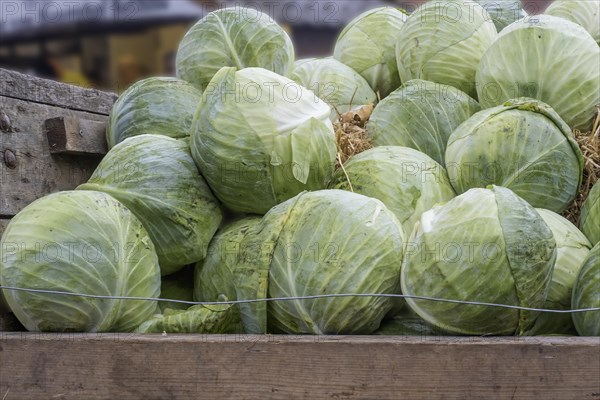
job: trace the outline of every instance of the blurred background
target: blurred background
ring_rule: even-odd
[[[175,76],[175,58],[179,42],[191,25],[208,13],[219,8],[235,6],[246,6],[269,14],[287,30],[295,44],[297,58],[331,55],[337,35],[348,22],[364,11],[381,6],[396,6],[412,11],[425,0],[278,0],[270,1],[218,0],[214,1],[184,0],[0,0],[0,67],[7,68],[76,85],[120,92],[136,81],[148,76]],[[541,13],[552,0],[524,0],[524,8],[531,14]]]

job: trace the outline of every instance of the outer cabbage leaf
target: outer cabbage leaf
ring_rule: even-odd
[[[507,189],[494,186],[490,189],[472,189],[443,205],[439,205],[424,213],[407,243],[401,276],[402,294],[454,300],[472,301],[540,308],[545,301],[556,256],[555,242],[551,231],[534,209],[523,200]],[[408,305],[421,317],[431,324],[446,331],[462,334],[507,334],[522,333],[532,325],[538,315],[513,309],[464,304],[439,302],[406,298]]]
[[[348,190],[352,188],[354,192],[381,200],[395,215],[403,226],[404,232],[410,234],[422,213],[430,209],[437,203],[444,203],[455,197],[454,191],[449,181],[445,170],[442,166],[426,155],[410,148],[397,146],[384,146],[371,149],[352,157],[344,166],[343,170],[339,168],[328,188]]]
[[[104,193],[85,191],[73,191],[53,194],[33,202],[12,219],[6,230],[0,243],[0,285],[7,286],[93,295],[157,298],[160,291],[160,271],[153,243],[139,220],[120,203]],[[130,331],[150,317],[157,307],[156,301],[113,300],[55,294],[5,290],[4,294],[12,310],[24,326],[30,331],[68,331],[81,332]]]
[[[352,68],[365,78],[373,90],[383,99],[400,85],[395,53],[395,48],[400,29],[407,17],[402,11],[391,7],[381,7],[366,12],[360,15],[348,24],[340,34],[337,40],[334,51],[334,58]]]
[[[501,185],[512,190],[535,207],[548,209],[560,213],[569,206],[577,194],[582,180],[583,168],[583,157],[580,149],[566,123],[546,104],[530,99],[524,99],[505,103],[504,105],[478,112],[458,127],[449,138],[445,157],[447,170],[452,184],[457,193],[462,193],[473,187],[485,187],[491,184]]]
[[[497,37],[497,31],[490,17],[479,4],[471,1],[460,1],[444,0],[426,3],[408,17],[407,21],[401,28],[397,40],[396,53],[399,75],[402,82],[406,82],[412,79],[422,79],[453,86],[475,98],[476,93],[475,86],[475,72],[483,54]]]
[[[580,217],[580,223],[579,225],[582,231],[587,237],[593,245],[594,245],[600,242],[600,183],[596,183],[592,188],[588,195],[588,196],[582,207]]]
[[[202,98],[202,93],[188,82],[173,78],[154,77],[142,80],[132,85],[118,98],[112,109],[107,126],[107,140],[109,149],[129,137],[144,134],[152,134],[163,135],[177,139],[189,138],[193,116]]]
[[[216,196],[230,209],[240,212],[264,214],[272,207],[307,189],[316,190],[324,188],[333,171],[336,154],[336,146],[332,123],[329,119],[331,109],[311,91],[298,85],[293,81],[266,70],[258,68],[247,68],[238,72],[233,68],[222,68],[211,82],[211,91],[207,90],[203,104],[195,115],[192,132],[192,155]]]
[[[297,66],[291,76],[292,79],[302,86],[313,90],[318,97],[323,100],[332,107],[331,120],[337,120],[339,114],[349,111],[358,106],[377,102],[377,97],[375,93],[364,78],[351,68],[332,58],[325,59],[316,59],[306,61]]]
[[[77,189],[102,191],[109,194],[124,204],[142,221],[154,243],[160,261],[162,274],[167,275],[177,271],[184,265],[196,262],[204,258],[209,242],[218,228],[222,218],[219,205],[196,167],[186,144],[174,139],[156,135],[141,135],[129,139],[114,147],[104,158],[88,182]]]
[[[455,128],[481,109],[478,103],[462,91],[451,86],[416,79],[407,82],[400,88],[381,101],[374,110],[367,124],[367,130],[375,146],[403,146],[413,148],[428,155],[440,164],[444,165],[444,156],[448,139]]]
[[[573,287],[579,272],[592,246],[584,235],[573,224],[563,217],[551,211],[543,209],[536,209],[552,231],[557,245],[557,257],[547,298],[543,308],[547,309],[570,310]],[[566,334],[577,334],[570,314],[541,313],[534,325],[526,334],[531,335]]]
[[[311,296],[324,294],[367,293],[398,293],[400,268],[403,255],[403,235],[401,226],[393,214],[378,200],[338,189],[303,193],[279,206],[275,213],[270,212],[262,219],[265,226],[279,225],[284,220],[270,258],[268,294],[270,298]],[[376,297],[342,297],[334,298],[276,301],[268,302],[268,324],[271,332],[322,334],[343,334],[372,333],[378,328],[382,319],[394,304],[392,298]]]
[[[572,309],[596,308],[600,307],[600,292],[598,288],[600,287],[600,244],[596,244],[591,250],[580,271],[573,290],[572,303]],[[600,336],[600,311],[590,311],[581,313],[573,313],[572,318],[577,331],[582,336]]]
[[[554,0],[546,9],[543,13],[550,15],[563,18],[571,21],[580,25],[587,30],[589,34],[593,37],[596,42],[600,44],[600,14],[600,2],[593,0]]]
[[[248,67],[261,67],[282,75],[287,75],[293,67],[294,59],[294,50],[292,42],[286,32],[268,15],[252,8],[233,7],[218,10],[210,13],[190,28],[180,43],[176,58],[177,76],[203,90],[220,68],[228,66],[240,69]]]
[[[217,301],[222,296],[235,300],[243,300],[262,299],[266,298],[266,288],[268,268],[259,263],[254,264],[255,269],[250,262],[263,254],[258,237],[253,236],[261,234],[260,218],[252,216],[228,224],[218,231],[210,244],[206,259],[196,265],[194,284],[194,297],[199,301]],[[251,303],[235,305],[238,321],[244,321],[244,332],[249,333],[266,333],[266,303]],[[254,244],[259,243],[258,249]]]
[[[236,319],[236,314],[232,305],[197,305],[184,310],[178,310],[168,309],[163,314],[157,315],[140,325],[136,330],[137,333],[190,333],[213,334],[240,333],[239,320]]]
[[[585,29],[578,25],[562,18],[546,15],[538,15],[531,18],[525,18],[510,25],[501,32],[498,38],[485,53],[477,69],[477,90],[480,104],[486,108],[499,105],[510,99],[521,97],[535,98],[549,104],[566,122],[573,129],[588,131],[592,128],[592,122],[596,109],[596,105],[600,103],[600,47]]]

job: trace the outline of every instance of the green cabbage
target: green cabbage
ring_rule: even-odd
[[[109,149],[129,137],[144,134],[152,134],[163,135],[178,139],[189,138],[193,116],[202,98],[202,93],[192,85],[179,79],[158,77],[144,79],[134,84],[119,97],[112,109],[107,126],[107,140]]]
[[[213,334],[240,333],[239,322],[236,319],[234,309],[232,305],[197,305],[184,310],[180,310],[168,309],[162,314],[157,315],[140,325],[135,331],[138,333],[190,333]]]
[[[580,217],[580,221],[579,225],[582,231],[587,237],[593,245],[600,243],[600,183],[597,182],[592,188],[588,195],[588,196],[582,207]]]
[[[408,236],[412,231],[415,223],[420,217],[422,213],[428,210],[438,203],[443,203],[455,197],[454,191],[448,179],[445,169],[435,161],[426,155],[410,148],[395,146],[384,146],[368,150],[353,157],[344,165],[344,169],[338,169],[328,188],[348,190],[381,200],[395,215],[403,226],[404,231]]]
[[[475,83],[475,72],[483,54],[497,37],[497,31],[490,17],[477,3],[466,1],[441,0],[426,3],[408,17],[397,38],[396,53],[399,75],[402,83],[414,79],[423,79],[456,87],[472,97],[476,96]]]
[[[244,244],[251,243],[255,235],[260,235],[257,231],[261,221],[260,217],[251,216],[228,224],[219,230],[211,242],[205,259],[196,264],[194,282],[194,296],[198,301],[213,302],[224,296],[232,300],[245,299],[266,299],[267,269],[258,268],[254,269],[252,265],[248,266],[243,264],[244,260],[249,257],[248,252],[254,251],[252,247]],[[244,322],[243,326],[246,333],[258,333],[266,331],[266,304],[262,303],[236,305],[237,319]],[[254,315],[261,316],[254,319]]]
[[[556,256],[556,244],[550,229],[533,207],[506,188],[494,186],[489,189],[473,189],[422,214],[419,223],[407,243],[401,278],[402,293],[406,295],[426,296],[441,299],[482,302],[536,308],[541,308],[546,300]],[[505,308],[406,298],[408,305],[421,317],[431,324],[444,330],[461,334],[521,334],[530,328],[538,316],[536,312]]]
[[[219,69],[226,66],[241,69],[248,67],[261,67],[282,75],[287,75],[293,67],[294,59],[294,50],[292,42],[285,31],[268,15],[251,8],[233,7],[218,10],[210,13],[194,25],[186,34],[180,43],[176,58],[177,73],[178,77],[193,84],[202,90],[207,86]]]
[[[211,245],[208,257],[196,266],[195,297],[202,301],[215,301],[220,295],[242,300],[352,293],[398,293],[400,267],[403,254],[403,231],[397,219],[380,201],[357,194],[338,190],[324,190],[312,192],[304,192],[272,209],[261,219],[245,219],[227,226],[217,234]],[[377,329],[382,319],[394,305],[394,299],[381,297],[342,297],[334,298],[259,302],[238,304],[245,333],[285,332],[290,333],[371,333]]]
[[[191,147],[194,159],[217,197],[232,211],[263,214],[273,206],[294,196],[304,190],[316,190],[324,188],[333,172],[336,155],[336,146],[332,123],[329,119],[331,108],[307,89],[286,78],[261,68],[248,68],[238,71],[234,68],[223,68],[215,76],[205,94],[203,103],[194,117]]]
[[[273,208],[263,219],[262,223],[266,229],[274,231],[275,240],[270,243],[270,256],[260,260],[268,264],[268,297],[272,298],[309,296],[325,294],[366,293],[394,294],[399,292],[399,277],[403,251],[403,235],[401,226],[393,214],[378,200],[337,189],[303,193]],[[343,297],[339,298],[305,299],[282,301],[269,301],[268,306],[268,324],[271,332],[322,334],[370,334],[378,328],[382,319],[394,304],[392,298],[376,297]]]
[[[579,273],[573,290],[572,305],[572,309],[596,308],[600,308],[600,242],[592,248]],[[582,336],[600,336],[600,311],[590,311],[581,313],[573,313],[572,318],[577,331]]]
[[[568,126],[548,105],[531,99],[524,99],[519,101],[508,102],[503,105],[478,112],[456,129],[449,139],[445,157],[447,170],[452,184],[457,193],[462,193],[473,187],[485,187],[491,184],[501,185],[512,190],[535,207],[548,209],[559,213],[565,210],[575,198],[582,180],[583,166],[583,156]]]
[[[485,53],[477,69],[477,90],[480,104],[486,108],[502,104],[506,100],[521,97],[528,97],[538,99],[550,105],[572,129],[590,130],[596,110],[596,105],[600,103],[600,47],[585,29],[578,25],[562,18],[546,15],[538,15],[517,21],[502,31],[497,39]]]
[[[546,9],[544,13],[569,20],[580,25],[587,30],[596,42],[600,44],[600,2],[596,0],[554,0]]]
[[[339,114],[349,111],[357,106],[375,103],[377,101],[377,97],[365,79],[351,68],[334,59],[329,58],[325,59],[316,59],[306,61],[297,66],[291,76],[292,79],[302,86],[313,90],[317,96],[333,108],[331,115],[332,120],[338,119]]]
[[[479,104],[463,92],[451,86],[416,79],[407,82],[399,89],[393,92],[379,103],[375,108],[367,124],[367,130],[375,146],[403,146],[413,148],[428,155],[440,164],[444,165],[444,155],[448,139],[455,128],[480,109]]]
[[[379,93],[380,98],[383,98],[400,86],[400,81],[396,61],[395,48],[400,29],[406,19],[406,14],[396,8],[388,7],[381,7],[366,12],[358,16],[346,26],[337,39],[334,51],[334,58],[352,68],[364,77],[375,92]]]
[[[33,202],[12,219],[6,230],[0,243],[0,284],[6,286],[92,295],[157,298],[160,291],[160,270],[153,244],[140,221],[120,203],[104,193],[88,191],[72,191],[53,194]],[[31,331],[71,331],[78,332],[131,331],[153,314],[157,307],[156,301],[110,300],[58,294],[36,293],[4,289],[4,294],[12,310],[24,326]]]
[[[209,242],[218,228],[222,218],[219,205],[195,165],[187,145],[181,141],[158,135],[140,135],[126,140],[113,148],[104,158],[87,183],[82,185],[77,189],[102,191],[109,194],[124,204],[142,221],[154,243],[160,262],[162,274],[167,275],[177,271],[184,265],[196,262],[204,258]]]
[[[583,234],[573,224],[563,217],[551,211],[543,209],[536,209],[552,231],[556,242],[557,250],[557,258],[554,266],[552,278],[547,298],[543,308],[547,309],[566,310],[571,309],[571,300],[573,288],[578,274],[592,246]],[[572,334],[576,333],[570,314],[541,313],[528,335],[556,334]]]

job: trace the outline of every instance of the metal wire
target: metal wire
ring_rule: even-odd
[[[374,297],[411,299],[440,302],[503,308],[527,311],[562,314],[571,313],[578,313],[594,311],[600,311],[600,307],[568,310],[558,310],[528,307],[494,303],[437,298],[424,296],[397,294],[350,294],[329,294],[305,296],[271,298],[257,299],[202,302],[146,297],[114,296],[84,294],[60,291],[14,287],[0,285],[0,289],[26,292],[72,296],[87,298],[114,300],[153,301],[158,301],[191,305],[218,305],[241,304],[280,301],[309,300],[329,298],[348,297]]]

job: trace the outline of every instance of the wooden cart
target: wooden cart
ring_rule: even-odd
[[[122,333],[92,334],[60,334],[4,332],[0,323],[0,400],[21,399],[251,399],[435,399],[458,400],[473,399],[600,400],[600,338],[562,337],[311,336],[277,335],[142,335]],[[0,116],[6,115],[0,131],[0,235],[10,219],[30,202],[51,192],[72,189],[87,180],[106,151],[104,133],[107,116],[116,96],[94,90],[85,90],[0,69]]]

